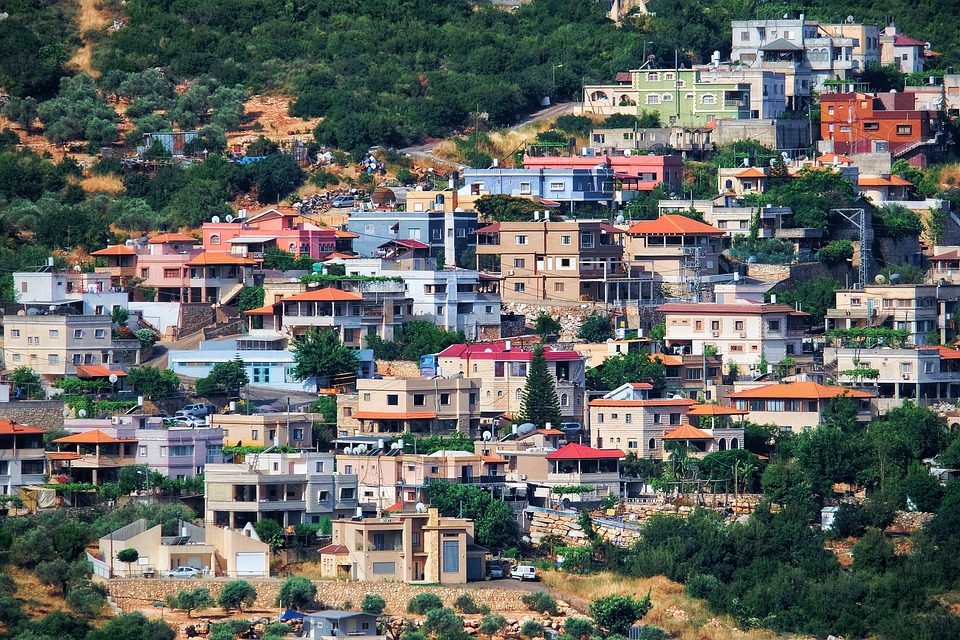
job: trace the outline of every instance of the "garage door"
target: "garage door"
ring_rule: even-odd
[[[483,579],[482,570],[482,558],[467,558],[467,573],[466,577],[468,581],[479,580]]]
[[[266,558],[264,552],[248,552],[244,553],[236,553],[236,572],[238,576],[260,576],[265,575]]]

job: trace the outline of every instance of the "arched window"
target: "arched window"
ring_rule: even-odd
[[[503,392],[502,390],[498,390],[498,398],[503,396]]]
[[[475,363],[473,365],[473,372],[476,373],[478,372],[478,365],[479,364]]]
[[[726,450],[726,440],[725,438],[721,438],[718,443],[719,451],[723,451]]]
[[[568,406],[569,402],[568,401],[568,394],[564,393],[560,395],[560,404],[563,408],[564,407]]]
[[[288,249],[290,253],[295,253],[296,251],[296,243],[292,242],[288,244]]]
[[[737,438],[733,438],[731,441],[730,446],[731,449],[739,449],[739,445],[738,440]]]
[[[716,104],[716,96],[711,94],[707,94],[702,96],[701,100],[703,104],[707,105],[711,105]]]
[[[656,450],[656,442],[655,438],[650,438],[648,442],[648,449],[651,450]]]
[[[221,244],[220,235],[218,234],[214,234],[210,236],[210,244],[213,245],[219,245]]]
[[[517,401],[521,401],[523,396],[523,389],[521,388],[517,388],[516,391],[516,399]]]
[[[658,81],[659,79],[659,74],[656,72],[648,72],[647,77],[647,81]]]
[[[733,188],[733,184],[732,180],[729,179],[725,181],[725,188],[727,189],[731,189]]]
[[[593,101],[608,100],[609,98],[605,92],[601,91],[595,91],[590,95],[590,99]]]

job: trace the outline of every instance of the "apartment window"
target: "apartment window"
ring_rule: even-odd
[[[11,337],[14,338],[19,338],[20,336],[20,330],[18,329],[15,329],[11,330]]]
[[[442,552],[443,554],[443,573],[458,573],[460,570],[459,540],[443,540]]]
[[[514,267],[517,268],[521,268],[519,269],[525,268],[525,259],[523,258],[515,258],[514,261]]]
[[[210,236],[210,244],[213,245],[220,245],[221,243],[220,237],[218,234],[214,234]]]
[[[711,94],[707,94],[702,96],[701,100],[702,104],[708,105],[712,105],[716,104],[716,96]]]
[[[554,191],[558,192],[564,190],[564,182],[550,182],[549,187],[550,191]]]
[[[441,393],[440,396],[440,405],[450,405],[450,393]]]
[[[742,331],[744,328],[744,322],[741,320],[739,320],[734,322],[734,329],[737,331]]]
[[[355,491],[354,488],[340,488],[340,499],[341,501],[354,499],[355,495]],[[352,472],[348,469],[345,474],[349,474]]]
[[[31,347],[34,343],[34,337],[32,336],[28,336],[27,340],[27,344]],[[39,340],[38,343],[36,344],[39,344]]]
[[[646,96],[646,104],[651,105],[655,105],[660,104],[660,96],[655,94],[651,94]]]
[[[21,462],[21,473],[24,475],[44,474],[44,460],[25,460]]]
[[[528,363],[524,362],[510,362],[510,375],[513,377],[526,377],[528,373]]]
[[[106,334],[106,330],[104,329],[95,329],[95,338],[97,339],[101,339],[105,338]]]
[[[179,457],[192,456],[194,453],[194,445],[175,445],[169,447],[169,456],[174,457]]]
[[[647,81],[658,81],[659,79],[659,74],[656,72],[648,72],[647,77]]]
[[[686,380],[690,381],[701,380],[702,378],[702,370],[699,368],[687,368],[685,371],[686,376]]]
[[[531,182],[519,182],[519,191],[521,195],[531,195]]]
[[[714,321],[711,321],[711,330],[715,331],[719,331],[720,329],[720,321],[716,320],[712,320]]]
[[[780,331],[780,321],[778,320],[772,320],[768,322],[768,329],[771,331]]]
[[[564,393],[560,395],[560,403],[561,407],[564,407],[569,406],[569,399],[568,394]]]
[[[252,381],[256,383],[270,383],[270,371],[269,367],[253,367],[253,372]]]
[[[495,378],[500,378],[504,377],[505,373],[504,364],[506,363],[502,362],[495,362],[494,367],[494,374]]]
[[[569,258],[562,258],[559,260],[559,264],[561,268],[570,268],[571,266],[571,259]]]
[[[74,332],[74,339],[82,339],[83,337],[83,330],[79,329],[75,329]]]
[[[912,135],[912,125],[897,125],[897,135]]]
[[[861,298],[851,298],[850,303],[851,306],[855,306],[857,307],[861,306],[862,302],[861,303]]]
[[[750,38],[749,33],[748,31],[742,31],[740,34],[740,38],[742,42],[749,42]]]
[[[387,406],[399,406],[399,398],[398,394],[387,394]]]
[[[620,416],[616,413],[612,413],[610,417],[611,417],[611,420],[617,420],[619,417]]]
[[[413,399],[413,406],[425,406],[425,394],[414,394]]]
[[[580,241],[582,248],[593,248],[594,244],[594,237],[593,233],[588,232],[584,232],[580,234]]]
[[[525,235],[515,235],[515,244],[520,245],[527,245],[529,240],[528,236],[524,234]]]
[[[518,283],[514,283],[514,286],[515,292],[524,292],[525,290],[525,284],[521,282],[516,282]]]
[[[572,239],[570,235],[562,235],[561,238],[561,245],[565,245],[565,246],[573,244],[572,243]]]
[[[653,424],[655,425],[660,424],[661,420],[661,415],[657,413],[653,413]]]
[[[82,363],[82,355],[80,354],[73,354],[72,362],[74,366],[81,365]],[[15,355],[15,360],[19,360],[19,355]]]
[[[701,320],[695,320],[694,323],[694,330],[697,331],[703,331],[703,321]]]
[[[163,268],[163,277],[166,279],[174,279],[179,277],[179,268]]]
[[[520,402],[523,398],[523,389],[521,388],[517,388],[516,391],[516,401]]]
[[[629,414],[625,414],[624,419],[626,424],[631,424],[632,422],[632,414],[627,413]]]
[[[94,364],[94,355],[89,353],[84,355],[84,364],[91,365],[89,364]]]
[[[59,338],[59,330],[49,330],[49,336],[51,339],[55,339]]]
[[[879,122],[866,122],[863,126],[865,131],[879,131]]]
[[[259,430],[257,429],[253,429],[251,433],[253,441],[254,440],[258,440],[259,438]]]
[[[681,414],[677,413],[670,413],[670,425],[675,426],[680,424],[681,420]]]
[[[673,95],[671,94],[662,94],[661,98],[663,102],[672,102],[673,100]]]
[[[564,290],[564,283],[560,282],[555,282],[554,285],[554,291],[557,292],[563,292]]]
[[[912,374],[913,371],[912,364],[913,363],[905,362],[900,364],[900,371],[902,375],[907,375]]]
[[[52,365],[56,365],[59,364],[59,355],[57,354],[50,354],[48,357],[48,363]]]
[[[603,422],[604,424],[604,415],[603,413],[599,413],[598,415],[597,413],[597,422],[602,424]]]

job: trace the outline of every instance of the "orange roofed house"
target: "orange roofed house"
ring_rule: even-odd
[[[652,275],[661,282],[685,283],[693,275],[691,258],[695,252],[700,251],[700,273],[705,276],[719,274],[719,257],[723,250],[722,243],[724,231],[682,215],[666,214],[654,220],[640,221],[630,227],[624,236],[624,258],[632,266]]]
[[[821,148],[825,151],[843,154],[879,152],[891,152],[894,158],[909,157],[921,152],[936,155],[942,152],[945,141],[943,116],[939,111],[916,109],[916,94],[910,92],[868,93],[821,93]]]
[[[739,391],[728,395],[731,405],[736,409],[748,411],[748,419],[755,424],[775,424],[783,428],[798,432],[817,427],[822,421],[824,413],[834,399],[840,396],[846,396],[854,402],[857,408],[857,419],[861,422],[870,422],[874,413],[871,402],[875,395],[866,391],[839,386],[826,386],[813,382],[790,382],[762,386]]]
[[[98,429],[59,438],[53,441],[61,450],[47,453],[50,464],[50,474],[54,475],[63,473],[73,478],[74,482],[85,482],[99,485],[105,482],[116,482],[121,467],[136,464],[137,439],[117,439]]]
[[[262,266],[265,251],[270,248],[277,248],[297,256],[306,255],[316,259],[336,251],[338,237],[335,229],[318,226],[301,219],[299,210],[283,207],[274,207],[249,218],[237,218],[231,221],[207,222],[202,227],[204,249],[209,252],[229,253],[252,260]]]

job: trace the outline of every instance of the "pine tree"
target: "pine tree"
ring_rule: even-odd
[[[535,349],[528,373],[523,393],[520,414],[520,423],[532,423],[542,428],[549,422],[555,427],[559,426],[561,419],[560,406],[553,377],[549,373],[543,347],[539,346]]]

